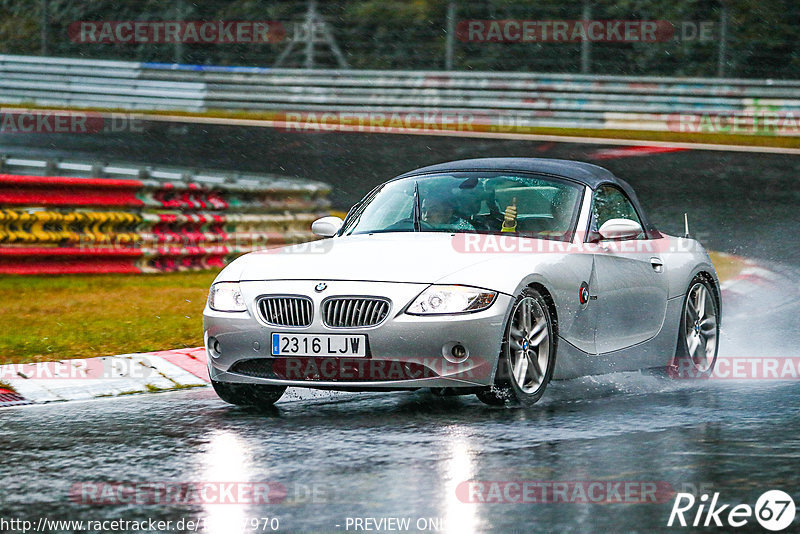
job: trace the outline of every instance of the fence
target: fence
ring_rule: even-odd
[[[417,0],[413,2],[390,2],[371,0],[340,0],[332,3],[315,0],[250,0],[244,3],[221,0],[154,2],[119,0],[112,2],[58,2],[54,0],[5,0],[0,11],[4,24],[0,26],[0,53],[222,65],[293,66],[311,68],[342,67],[343,59],[351,68],[366,69],[514,71],[623,74],[636,75],[800,78],[800,64],[794,47],[800,4],[791,0],[775,0],[759,3],[712,0],[697,2],[666,2],[655,0],[596,2],[567,2],[552,0]],[[83,22],[224,21],[272,21],[282,28],[265,43],[237,43],[190,39],[102,43],[76,38],[75,27]],[[621,21],[635,24],[654,19],[671,31],[654,42],[589,38],[552,42],[544,33],[526,42],[476,42],[462,34],[469,21],[532,21],[545,23],[559,21]]]
[[[163,272],[219,268],[236,255],[271,246],[311,240],[310,223],[327,212],[329,187],[317,182],[271,175],[239,175],[228,173],[72,161],[36,160],[2,156],[0,160],[0,274],[107,273]]]
[[[275,69],[244,67],[210,67],[0,55],[0,102],[8,104],[126,110],[167,110],[197,113],[213,113],[217,111],[257,112],[260,118],[286,119],[288,112],[315,112],[367,114],[370,122],[381,114],[394,113],[404,116],[426,112],[465,117],[471,127],[513,131],[542,127],[660,130],[699,129],[704,126],[720,133],[737,127],[743,133],[799,134],[796,117],[800,112],[800,81],[647,77],[483,72],[423,72]]]

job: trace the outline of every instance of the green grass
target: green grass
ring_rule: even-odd
[[[142,275],[76,275],[51,277],[13,276],[0,279],[0,298],[3,304],[0,311],[0,363],[18,363],[98,356],[202,346],[202,314],[208,289],[216,273],[203,272]]]

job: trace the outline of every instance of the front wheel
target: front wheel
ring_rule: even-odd
[[[555,365],[556,351],[556,344],[553,321],[545,298],[533,288],[525,288],[515,301],[505,331],[494,384],[488,389],[477,394],[478,398],[485,403],[492,405],[519,404],[525,406],[531,406],[541,398],[552,376]]]
[[[713,371],[718,351],[719,325],[719,306],[712,284],[705,277],[698,275],[691,282],[684,301],[675,359],[675,363],[678,373],[689,373],[693,376],[709,376]]]
[[[224,401],[234,405],[263,407],[272,405],[280,399],[287,387],[283,386],[275,386],[256,384],[225,383],[212,380],[212,386],[219,397]]]

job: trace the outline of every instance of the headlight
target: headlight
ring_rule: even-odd
[[[435,285],[429,287],[419,295],[407,309],[406,313],[413,315],[444,314],[454,314],[474,312],[489,308],[494,301],[497,293],[467,286],[457,286]]]
[[[216,311],[229,312],[237,312],[246,311],[245,303],[238,282],[221,282],[212,285],[209,294],[208,303],[210,308]]]

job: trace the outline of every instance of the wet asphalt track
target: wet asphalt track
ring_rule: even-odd
[[[513,531],[604,532],[665,530],[672,500],[659,504],[468,504],[460,501],[455,488],[466,480],[654,481],[668,483],[673,489],[719,491],[722,502],[753,504],[766,489],[784,489],[800,504],[800,383],[796,380],[742,382],[678,380],[636,372],[553,383],[540,403],[532,409],[491,409],[472,398],[438,398],[424,392],[357,395],[326,400],[287,402],[267,413],[226,406],[209,389],[0,410],[0,518],[171,520],[205,518],[209,532],[249,532],[240,522],[250,517],[279,517],[281,531],[346,532],[347,517],[386,517],[435,518],[453,532]],[[0,151],[125,160],[284,172],[329,181],[336,187],[335,203],[345,208],[372,184],[414,166],[462,157],[498,155],[530,155],[588,160],[601,146],[385,135],[286,134],[264,129],[158,127],[147,135],[83,138],[0,136]],[[800,266],[796,236],[799,157],[691,151],[599,162],[633,183],[655,223],[671,232],[680,232],[683,210],[688,211],[694,232],[713,248]],[[271,481],[286,487],[286,500],[272,505],[118,505],[90,506],[69,501],[70,487],[81,482],[188,483],[219,481]],[[755,295],[727,306],[720,354],[732,356],[800,356],[796,302],[777,307],[767,295]],[[759,531],[753,521],[741,531]]]

